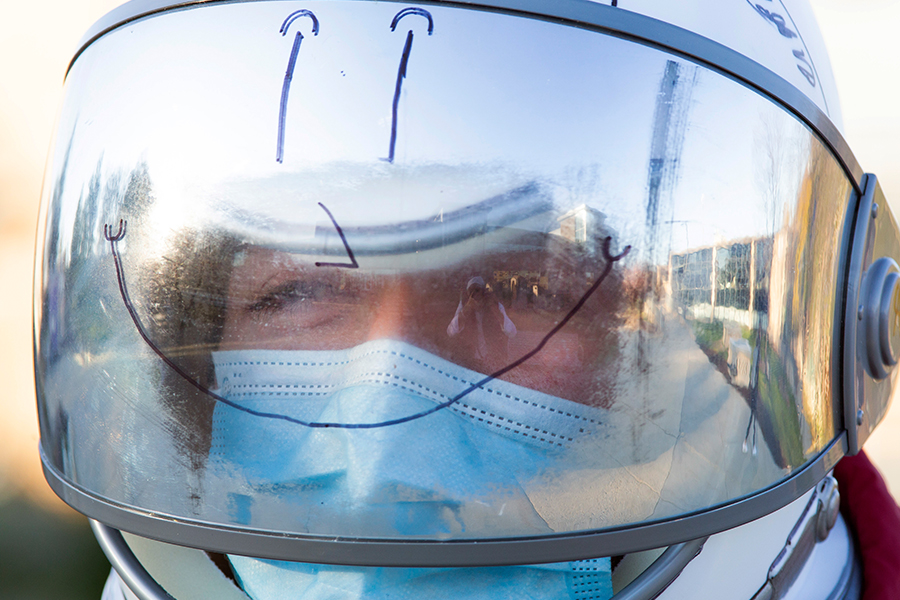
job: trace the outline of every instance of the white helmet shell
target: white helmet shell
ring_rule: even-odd
[[[796,565],[825,564],[789,548],[823,548],[828,532],[838,568],[815,567],[843,579],[827,589],[850,586],[852,543],[837,514],[839,495],[829,473],[843,456],[855,454],[885,412],[900,372],[888,315],[900,283],[900,234],[872,175],[866,177],[841,136],[840,106],[824,44],[807,0],[678,3],[662,0],[426,0],[421,7],[399,2],[133,0],[93,27],[71,65],[56,147],[48,163],[36,275],[36,376],[45,473],[58,495],[89,517],[109,555],[131,556],[119,531],[227,556],[249,594],[248,574],[268,559],[315,567],[278,581],[341,570],[387,583],[366,569],[454,568],[461,591],[474,585],[463,570],[554,563],[554,591],[593,561],[595,579],[617,591],[613,557],[620,557],[657,594],[696,556],[707,538],[711,549],[691,569],[722,559],[721,543],[735,556],[753,545],[760,552],[741,599],[792,583]],[[701,581],[690,571],[668,594]],[[666,549],[655,568],[643,571],[654,549]],[[708,569],[724,582],[728,570]]]
[[[759,63],[791,83],[814,102],[842,132],[843,128],[839,98],[825,44],[811,7],[808,2],[800,0],[749,0],[733,2],[721,2],[713,0],[685,3],[662,0],[625,1],[615,3],[619,8],[636,12],[678,26],[715,41]]]

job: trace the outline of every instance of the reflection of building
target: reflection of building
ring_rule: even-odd
[[[670,255],[668,271],[668,289],[671,303],[678,307],[686,316],[696,319],[714,319],[719,321],[736,323],[749,328],[766,327],[768,313],[773,242],[770,237],[725,242],[724,243]]]
[[[560,236],[570,241],[587,243],[589,237],[588,232],[603,231],[605,217],[601,212],[582,203],[557,218],[560,228],[550,233]],[[592,243],[596,243],[596,239],[592,239]]]

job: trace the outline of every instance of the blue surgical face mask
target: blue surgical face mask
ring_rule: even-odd
[[[409,568],[351,567],[270,561],[237,556],[228,556],[243,589],[255,600],[267,600],[285,597],[288,589],[290,598],[325,600],[367,599],[418,600],[521,600],[525,598],[533,600],[605,600],[612,596],[609,558],[529,566],[456,568]]]
[[[379,339],[344,351],[226,351],[213,354],[220,395],[232,404],[218,403],[214,412],[207,492],[214,495],[218,478],[231,480],[224,503],[234,523],[266,528],[278,527],[288,520],[315,534],[386,538],[469,539],[545,534],[554,531],[529,499],[529,489],[577,461],[578,443],[601,427],[602,411],[494,379],[477,386],[485,377],[402,342]],[[532,567],[498,567],[471,569],[422,569],[338,567],[232,558],[236,573],[252,597],[264,600],[279,589],[308,589],[311,597],[325,597],[322,585],[343,597],[377,598],[404,590],[422,597],[504,597],[502,589],[527,587],[539,597],[570,597],[576,574],[590,572],[601,588],[609,582],[608,559]],[[234,493],[236,479],[246,493]]]

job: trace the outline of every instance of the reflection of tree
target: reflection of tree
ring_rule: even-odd
[[[41,284],[44,291],[41,310],[42,328],[40,341],[42,354],[55,359],[61,339],[65,334],[63,327],[65,320],[65,306],[64,299],[66,292],[65,286],[61,236],[53,233],[60,230],[62,214],[62,193],[65,188],[74,137],[74,131],[69,140],[59,175],[52,189],[52,196],[48,204],[42,232],[46,239],[38,239],[38,244],[44,243],[41,274],[42,279]]]
[[[88,183],[82,190],[72,223],[70,245],[66,254],[67,267],[64,272],[64,286],[67,291],[65,303],[68,311],[78,311],[80,327],[67,333],[75,338],[69,340],[75,352],[89,351],[112,334],[113,328],[105,309],[117,300],[106,293],[113,288],[105,284],[116,278],[108,272],[107,265],[103,259],[108,249],[103,235],[103,225],[117,221],[128,200],[139,194],[138,190],[141,173],[145,175],[146,167],[140,166],[132,171],[123,190],[124,172],[119,170],[105,175],[101,156]]]
[[[760,116],[753,146],[756,181],[761,193],[763,213],[766,221],[765,231],[767,235],[773,236],[778,225],[779,213],[789,210],[795,199],[797,175],[803,171],[803,163],[809,152],[808,135],[798,139],[795,127],[785,127],[783,111],[770,106]]]
[[[794,242],[788,255],[792,272],[792,294],[789,306],[790,316],[784,320],[785,332],[784,346],[790,339],[798,365],[795,387],[797,396],[802,402],[801,409],[809,428],[808,451],[817,451],[834,436],[834,416],[829,408],[832,395],[831,378],[822,375],[832,371],[833,325],[840,264],[838,242],[846,217],[846,209],[851,188],[840,166],[825,146],[816,140],[811,145],[806,171],[798,194],[796,215],[790,226]]]
[[[66,294],[61,236],[56,233],[60,230],[62,215],[62,195],[65,188],[74,138],[74,131],[69,140],[59,174],[52,188],[52,193],[43,223],[39,223],[38,244],[44,243],[40,274],[42,291],[40,315],[34,315],[40,319],[39,344],[35,358],[37,393],[42,400],[46,398],[44,388],[48,373],[58,362],[62,343],[66,333]],[[66,440],[68,436],[68,416],[65,410],[58,406],[52,411],[50,402],[38,401],[40,414],[41,438],[53,464],[62,466],[66,449]],[[48,449],[50,440],[59,441]]]
[[[833,438],[835,423],[830,407],[833,340],[833,324],[839,263],[837,245],[844,222],[849,186],[839,166],[828,150],[807,132],[802,140],[786,138],[767,123],[762,145],[761,183],[767,194],[767,218],[781,218],[781,228],[774,233],[771,246],[765,248],[770,265],[765,283],[769,290],[768,318],[764,338],[767,342],[763,354],[769,376],[760,382],[760,399],[764,410],[768,413],[789,465],[798,466]],[[790,185],[790,170],[802,174],[798,185]],[[794,448],[790,439],[796,439],[799,446]]]
[[[78,326],[63,333],[61,341],[68,346],[67,352],[74,354],[90,353],[103,346],[115,332],[117,324],[110,319],[109,309],[121,305],[114,272],[107,261],[109,248],[103,235],[104,225],[117,223],[119,218],[127,218],[128,209],[138,201],[143,202],[148,182],[146,166],[141,164],[128,174],[121,170],[106,174],[101,157],[91,177],[81,190],[78,203],[67,236],[69,243],[68,248],[56,250],[56,255],[61,257],[65,264],[59,268],[57,277],[65,292],[61,300],[65,313],[77,316]],[[58,223],[56,230],[60,238],[67,229],[65,223]],[[61,180],[56,193],[71,193]],[[52,205],[59,206],[64,203],[57,199]],[[64,323],[76,317],[70,317],[59,322]]]
[[[758,333],[756,344],[760,346],[760,368],[765,372],[759,376],[757,392],[758,402],[756,409],[764,435],[781,467],[800,467],[805,461],[805,455],[802,443],[802,433],[794,393],[788,384],[793,365],[785,362],[775,349],[767,343],[763,333]]]
[[[142,162],[128,172],[113,173],[100,185],[102,169],[98,167],[79,208],[76,235],[85,239],[73,254],[72,272],[82,272],[68,302],[85,317],[77,339],[71,342],[78,349],[126,347],[137,363],[147,349],[126,312],[125,299],[120,291],[109,243],[103,236],[103,225],[110,224],[115,231],[121,218],[127,221],[127,235],[118,243],[127,283],[128,299],[153,342],[182,369],[207,387],[212,387],[213,370],[209,350],[215,347],[221,336],[228,276],[237,245],[233,238],[214,231],[167,230],[163,232],[153,228],[148,217],[156,198],[148,166]],[[170,368],[147,369],[140,384],[158,386],[163,412],[157,416],[179,431],[173,436],[179,451],[198,474],[205,462],[209,446],[213,402]],[[166,236],[165,250],[157,255],[147,251],[159,240],[161,232]],[[190,481],[192,495],[200,482]],[[106,189],[101,199],[100,188]]]

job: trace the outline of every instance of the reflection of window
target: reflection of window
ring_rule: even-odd
[[[749,310],[764,314],[768,312],[770,277],[773,247],[773,240],[769,238],[760,238],[750,241],[707,248],[670,256],[670,272],[673,298],[684,307],[693,307],[712,304],[714,310],[724,309]]]
[[[750,287],[751,249],[750,244],[734,244],[728,247],[719,248],[716,254],[716,306],[729,307],[745,310],[749,308],[750,298]]]
[[[580,242],[586,241],[586,222],[584,214],[576,214],[574,218],[574,240]]]
[[[754,304],[753,309],[761,313],[767,313],[768,309],[770,273],[772,259],[773,241],[770,239],[764,239],[757,242],[755,256],[755,287]]]
[[[682,305],[691,306],[699,304],[710,303],[711,295],[712,250],[708,248],[679,256],[673,256],[673,265],[677,281],[678,299]]]

